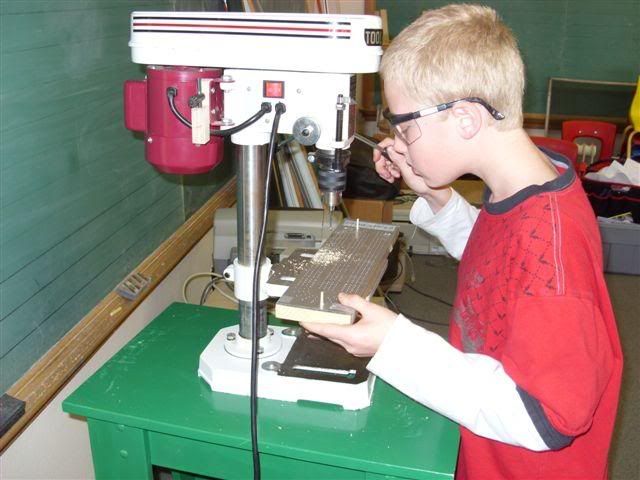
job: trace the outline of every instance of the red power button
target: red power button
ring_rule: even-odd
[[[263,96],[266,98],[284,98],[284,81],[277,81],[263,80]]]

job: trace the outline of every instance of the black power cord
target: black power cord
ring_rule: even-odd
[[[191,122],[182,115],[178,110],[175,104],[175,100],[174,100],[177,95],[177,88],[173,87],[168,87],[166,91],[168,101],[170,109],[179,121],[188,128],[192,128]]]
[[[263,254],[268,211],[268,203],[273,160],[277,146],[277,131],[281,115],[286,111],[285,105],[279,102],[275,106],[275,112],[270,139],[267,160],[267,176],[265,182],[264,205],[257,248],[254,265],[252,293],[252,308],[253,312],[252,325],[252,345],[250,378],[251,376],[250,401],[251,433],[253,465],[253,480],[260,480],[261,475],[257,431],[257,384],[258,350],[259,341],[258,336],[258,325],[260,316],[259,303],[260,258]]]
[[[400,309],[394,301],[390,297],[388,293],[384,293],[384,298],[391,304],[392,308],[395,313],[401,314],[405,317],[411,321],[415,323],[424,323],[436,326],[449,326],[449,323],[439,322],[434,321],[415,317],[411,316],[404,311]]]
[[[407,282],[405,285],[406,286],[420,295],[450,307],[453,307],[453,304],[438,297],[431,295],[416,288]]]
[[[267,113],[270,113],[272,109],[271,103],[267,102],[263,102],[259,111],[240,124],[231,128],[223,130],[211,130],[210,133],[214,136],[226,137],[234,134],[246,128],[254,123]],[[190,121],[180,113],[175,104],[175,98],[178,94],[178,91],[176,87],[168,87],[166,91],[169,106],[172,112],[180,122],[188,128],[192,128],[192,125]]]

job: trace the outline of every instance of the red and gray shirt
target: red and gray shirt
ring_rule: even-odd
[[[411,212],[412,222],[438,237],[453,256],[461,257],[456,296],[451,316],[450,344],[400,316],[370,364],[369,369],[413,398],[459,423],[462,437],[457,478],[555,478],[607,478],[607,457],[616,413],[622,366],[622,356],[616,326],[602,271],[602,253],[598,227],[581,185],[564,159],[549,153],[562,174],[544,185],[533,185],[500,202],[489,203],[479,212],[454,193],[447,205],[434,216],[425,200],[418,199]]]

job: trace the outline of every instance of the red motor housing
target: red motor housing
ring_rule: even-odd
[[[223,137],[212,137],[206,145],[193,145],[191,129],[180,122],[171,110],[168,102],[167,91],[168,87],[175,87],[179,93],[175,96],[175,107],[186,119],[191,120],[191,109],[189,105],[189,98],[198,93],[198,79],[219,80],[223,70],[212,68],[159,66],[148,66],[146,80],[127,80],[124,85],[124,109],[125,125],[127,129],[145,133],[145,157],[155,168],[164,173],[175,174],[198,174],[207,172],[223,160]],[[217,83],[210,82],[209,86],[210,94],[210,105],[212,121],[222,117],[222,94]]]

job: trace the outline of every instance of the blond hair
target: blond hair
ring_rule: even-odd
[[[522,101],[524,90],[524,67],[515,38],[511,31],[501,20],[495,10],[484,6],[464,4],[456,4],[428,11],[407,27],[394,39],[382,58],[381,73],[384,80],[404,89],[404,94],[422,107],[468,97],[480,97],[505,115],[505,119],[495,123],[500,130],[522,127]]]

